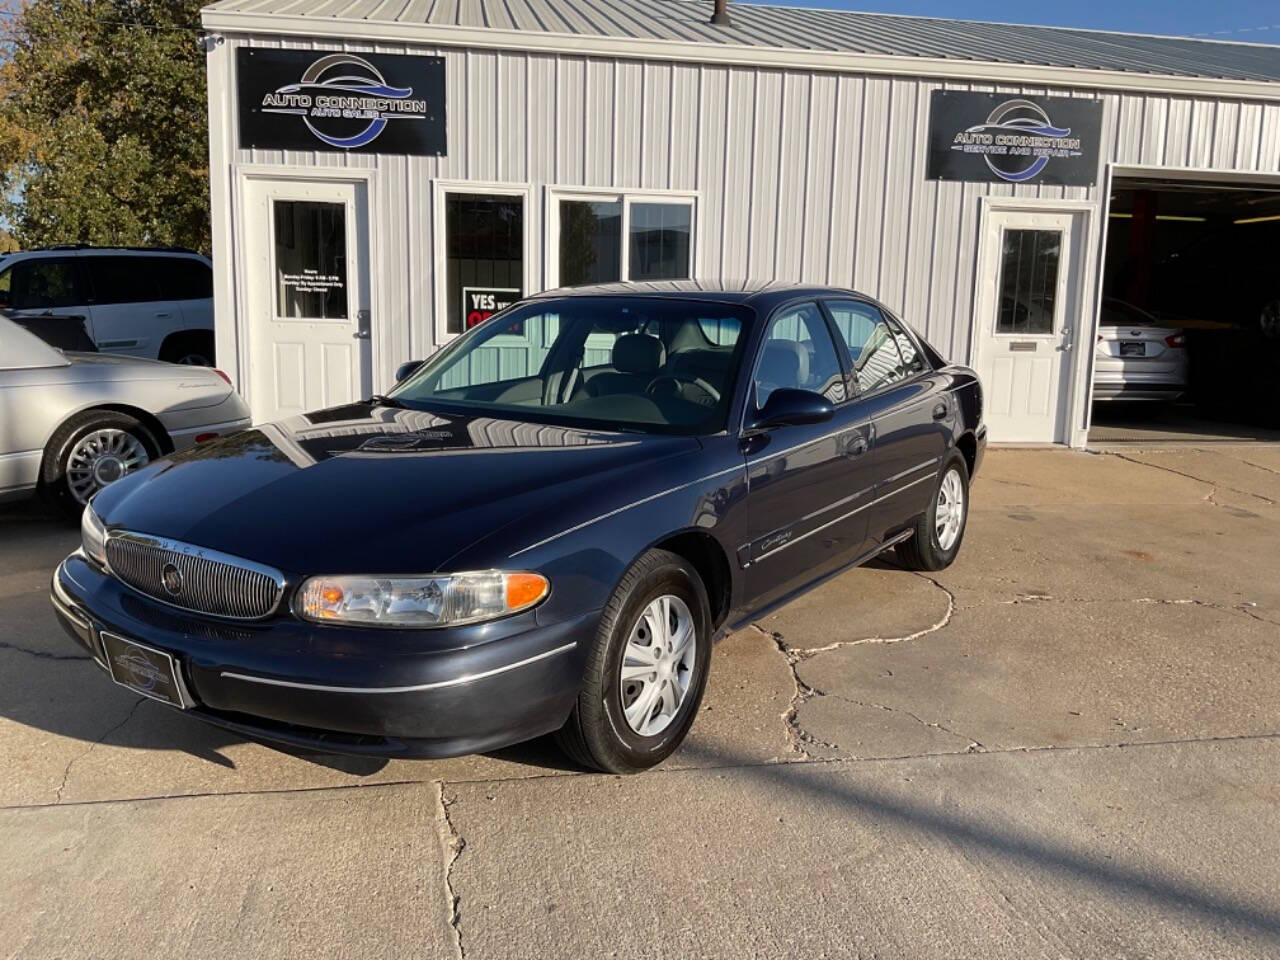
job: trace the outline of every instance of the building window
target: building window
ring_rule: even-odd
[[[693,204],[691,200],[608,195],[564,197],[556,200],[554,209],[557,228],[558,268],[557,285],[568,286],[618,281],[685,279],[692,276]]]
[[[274,200],[273,205],[277,316],[281,318],[333,320],[348,319],[347,274],[346,211],[344,204],[312,201]]]
[[[523,296],[524,262],[524,199],[519,195],[447,193],[445,203],[445,247],[447,282],[446,328],[448,334],[462,333]]]
[[[1017,335],[1048,335],[1054,332],[1062,235],[1061,231],[1031,230],[1004,230],[1003,238],[999,309],[996,334]]]
[[[690,274],[690,251],[692,227],[692,207],[687,204],[637,202],[631,205],[629,228],[630,270],[629,280],[652,280],[688,278]]]

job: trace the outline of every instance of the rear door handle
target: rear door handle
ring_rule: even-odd
[[[855,458],[864,454],[868,449],[868,442],[865,436],[860,433],[856,433],[843,440],[843,455],[847,457]]]

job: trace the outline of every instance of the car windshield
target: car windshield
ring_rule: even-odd
[[[717,433],[725,428],[747,329],[754,315],[748,308],[716,302],[649,297],[581,297],[537,300],[518,305],[483,322],[431,359],[391,392],[391,400],[411,406],[456,407],[466,413],[604,429],[694,435]]]

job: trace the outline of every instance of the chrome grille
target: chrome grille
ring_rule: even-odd
[[[284,588],[284,577],[273,569],[238,558],[186,544],[141,534],[112,532],[106,542],[107,563],[112,574],[133,589],[167,604],[189,611],[237,619],[258,619],[270,615],[279,604]],[[176,591],[165,585],[165,571],[170,565],[176,569],[179,586]]]

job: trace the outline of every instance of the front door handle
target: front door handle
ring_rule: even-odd
[[[860,432],[844,440],[844,456],[854,458],[861,456],[868,450],[868,441]]]
[[[948,413],[948,405],[944,402],[940,402],[935,405],[932,411],[932,419],[936,421],[944,419]]]

